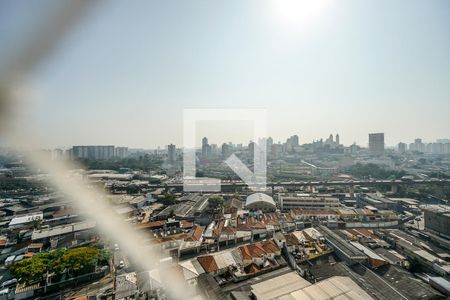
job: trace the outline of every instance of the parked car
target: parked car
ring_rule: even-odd
[[[13,278],[14,279],[8,280],[2,283],[1,287],[2,289],[12,287],[17,285],[17,279]]]

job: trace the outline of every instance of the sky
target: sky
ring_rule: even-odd
[[[293,134],[300,136],[300,144],[339,133],[341,143],[367,145],[368,133],[384,132],[386,145],[395,145],[401,141],[409,143],[420,136],[426,143],[450,136],[450,1],[444,0],[342,0],[308,0],[146,1],[113,1],[101,2],[93,7],[67,35],[49,57],[29,74],[23,84],[27,92],[26,107],[18,117],[25,126],[48,147],[67,147],[78,144],[112,144],[137,148],[153,148],[173,143],[181,147],[183,142],[183,110],[195,108],[262,108],[267,110],[267,133],[277,141],[284,141]],[[44,1],[36,5],[5,1],[0,9],[0,32],[6,45],[0,53],[0,62],[33,25],[51,9],[52,1]],[[198,140],[206,134],[213,143],[229,142],[246,143],[252,138],[252,123],[244,122],[203,121],[198,123]]]

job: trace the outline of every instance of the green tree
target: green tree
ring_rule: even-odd
[[[47,272],[48,266],[44,260],[37,256],[36,258],[26,259],[20,261],[16,263],[11,267],[10,271],[14,278],[18,278],[19,282],[22,282],[28,284],[34,282],[41,281],[43,278],[43,274]]]
[[[91,247],[81,247],[66,252],[61,258],[61,263],[71,274],[76,275],[87,272],[93,271],[95,266],[96,266],[97,262],[100,257],[100,252],[97,248]]]
[[[172,205],[176,203],[176,199],[174,195],[168,193],[164,195],[164,199],[163,197],[160,201],[163,205],[168,206]]]
[[[222,197],[218,196],[213,196],[208,199],[208,205],[212,210],[216,211],[223,207],[224,203],[224,201]]]
[[[135,184],[131,184],[127,186],[126,189],[127,194],[137,194],[140,190],[140,188]]]
[[[98,263],[107,261],[109,255],[106,251],[93,247],[82,247],[68,250],[64,249],[60,249],[50,252],[37,254],[31,258],[22,260],[13,265],[10,269],[11,274],[20,281],[18,282],[29,284],[33,282],[37,282],[42,280],[44,275],[48,272],[58,275],[68,272],[69,275],[76,276],[85,273],[94,271],[95,267]]]

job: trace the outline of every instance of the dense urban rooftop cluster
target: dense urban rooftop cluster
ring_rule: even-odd
[[[94,215],[76,210],[71,202],[47,183],[47,175],[24,164],[16,153],[5,154],[0,171],[0,222],[1,296],[7,299],[24,299],[47,295],[71,298],[96,295],[101,299],[164,299],[171,296],[164,279],[173,275],[183,283],[186,294],[193,299],[325,299],[386,299],[390,297],[412,299],[443,299],[449,295],[450,254],[450,209],[448,205],[450,158],[444,154],[429,153],[415,144],[405,151],[386,149],[381,134],[374,134],[368,149],[340,144],[339,135],[300,146],[298,136],[291,136],[285,143],[276,144],[268,138],[268,189],[253,192],[223,164],[223,159],[234,153],[251,168],[255,143],[244,145],[223,144],[221,151],[204,139],[202,147],[197,150],[197,176],[219,175],[224,183],[220,192],[183,192],[180,150],[171,144],[167,150],[143,151],[110,146],[76,146],[69,150],[69,157],[85,164],[86,169],[71,170],[70,176],[82,178],[87,186],[103,189],[111,210],[143,237],[142,244],[161,255],[161,260],[154,269],[146,270],[115,241],[102,235]],[[78,260],[81,264],[78,269],[63,263],[63,258]],[[69,158],[57,149],[52,155],[56,161]],[[42,261],[53,262],[39,271],[34,269]],[[147,165],[136,169],[137,161]],[[85,288],[75,288],[80,281]]]

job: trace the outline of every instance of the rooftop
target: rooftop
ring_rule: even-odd
[[[311,285],[311,283],[307,281],[294,272],[291,272],[286,274],[270,279],[258,283],[251,286],[252,292],[258,300],[273,299],[289,294],[297,290]]]
[[[245,206],[248,206],[256,203],[263,202],[268,204],[269,205],[275,206],[275,203],[272,197],[266,194],[262,193],[256,193],[249,195],[246,200]]]

